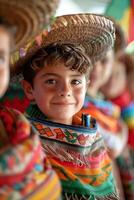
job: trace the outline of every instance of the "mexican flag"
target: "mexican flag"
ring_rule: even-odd
[[[114,20],[117,20],[126,34],[126,35],[128,39],[128,43],[134,40],[134,0],[111,0],[111,1],[108,5],[105,12],[105,15],[110,16],[114,18],[116,19]]]

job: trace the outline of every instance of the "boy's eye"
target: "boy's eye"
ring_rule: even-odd
[[[80,80],[73,80],[72,79],[71,84],[78,85],[82,83],[82,81]]]
[[[45,83],[50,84],[55,84],[56,82],[56,80],[52,79],[48,79],[50,80],[46,80]]]

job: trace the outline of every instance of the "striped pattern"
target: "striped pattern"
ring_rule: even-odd
[[[35,128],[39,131],[42,143],[44,150],[48,157],[53,167],[59,176],[62,185],[63,191],[63,199],[83,199],[83,194],[87,199],[91,198],[96,199],[106,199],[114,197],[116,199],[118,199],[117,195],[115,191],[115,187],[113,179],[111,165],[111,161],[109,158],[103,142],[102,138],[96,129],[96,126],[91,128],[86,128],[81,126],[77,124],[77,126],[73,125],[65,125],[52,122],[45,120],[40,117],[38,118],[37,109],[34,113],[34,111],[37,107],[32,106],[31,116],[27,111],[28,116]],[[92,140],[87,140],[85,145],[77,140],[82,133],[86,137],[87,133]],[[63,135],[54,135],[50,134],[54,132],[54,129],[58,129],[58,128],[62,130]],[[49,129],[49,134],[45,132],[44,131],[46,128]],[[68,131],[69,135],[65,135],[66,131]],[[73,136],[76,136],[74,141]],[[41,116],[40,111],[39,112],[39,116]]]

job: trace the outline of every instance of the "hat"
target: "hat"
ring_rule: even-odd
[[[40,32],[44,27],[45,26],[49,24],[50,20],[56,9],[59,0],[9,0],[0,0],[0,18],[3,18],[13,29],[15,33],[15,48],[18,48],[24,45],[25,41],[26,42]]]
[[[43,45],[48,45],[51,43],[62,43],[60,44],[67,43],[71,43],[82,46],[84,47],[87,54],[93,62],[101,58],[107,51],[109,49],[113,47],[114,43],[115,34],[114,29],[113,22],[111,21],[107,18],[103,16],[94,14],[86,13],[88,14],[80,14],[66,15],[58,17],[56,19],[51,28],[51,30],[44,40]]]
[[[94,62],[102,58],[109,49],[113,47],[114,43],[115,35],[115,30],[113,24],[113,22],[107,18],[103,16],[94,14],[86,13],[88,14],[79,14],[65,15],[57,17],[52,25],[50,30],[48,33],[46,32],[41,35],[41,42],[37,43],[37,37],[35,41],[31,44],[26,45],[25,47],[21,49],[21,51],[16,52],[16,55],[12,55],[12,62],[13,66],[12,71],[15,72],[19,73],[23,69],[22,65],[25,65],[25,62],[33,56],[36,51],[41,46],[46,46],[52,43],[69,44],[74,44],[82,46],[85,50],[86,54],[88,55],[92,62]]]
[[[1,108],[0,111],[0,199],[3,200],[12,199],[17,200],[21,199],[36,200],[40,200],[42,199],[46,200],[59,199],[60,193],[60,186],[58,178],[56,174],[52,169],[48,162],[46,157],[42,151],[42,150],[38,134],[30,125],[26,118],[21,113],[16,110],[5,108]]]

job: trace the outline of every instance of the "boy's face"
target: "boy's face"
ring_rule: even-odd
[[[0,27],[0,96],[2,96],[7,88],[9,80],[9,59],[10,43],[10,38],[8,34],[5,29],[1,26]]]
[[[85,75],[83,75],[76,71],[72,71],[66,67],[65,67],[63,63],[59,63],[58,66],[46,66],[39,71],[35,77],[33,83],[33,88],[31,88],[30,84],[25,81],[23,81],[23,86],[27,96],[30,100],[35,100],[38,106],[43,113],[52,121],[67,124],[72,124],[72,119],[74,114],[75,114],[80,110],[83,105],[87,86]]]

